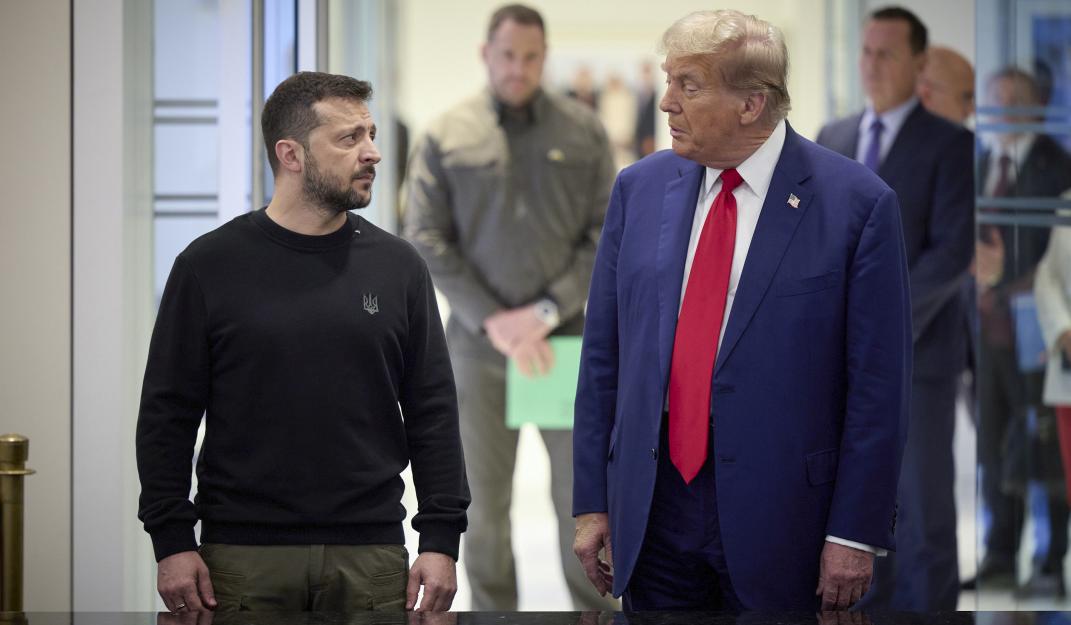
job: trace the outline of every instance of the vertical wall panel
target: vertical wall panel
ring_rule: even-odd
[[[0,103],[0,129],[9,149],[0,152],[0,188],[4,188],[4,204],[0,212],[0,367],[0,431],[16,431],[31,439],[29,466],[39,471],[26,482],[26,534],[25,609],[33,611],[70,609],[71,508],[70,389],[70,338],[71,192],[69,146],[71,88],[70,83],[70,9],[69,0],[35,0],[31,2],[4,2],[0,27],[0,81],[5,87]]]

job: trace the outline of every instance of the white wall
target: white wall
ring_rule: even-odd
[[[39,473],[26,478],[25,609],[29,611],[64,611],[70,609],[70,491],[70,330],[71,198],[70,169],[70,13],[69,0],[35,0],[31,2],[4,2],[0,19],[0,82],[6,86],[0,99],[0,133],[8,147],[0,152],[0,186],[4,191],[4,204],[0,212],[0,291],[4,300],[0,310],[0,432],[18,432],[30,438],[29,466]]]
[[[784,31],[790,54],[790,92],[794,104],[789,119],[802,134],[813,137],[824,120],[825,75],[824,56],[825,3],[821,0],[730,0],[714,4],[692,0],[661,0],[657,2],[624,2],[620,0],[530,0],[529,4],[541,11],[547,26],[550,58],[557,52],[574,56],[588,51],[593,55],[622,54],[630,58],[647,55],[661,62],[655,51],[662,32],[675,20],[692,11],[714,8],[735,8],[770,21]],[[415,138],[433,117],[486,84],[485,72],[478,55],[479,44],[485,39],[488,19],[501,0],[455,0],[447,3],[429,0],[402,0],[400,4],[399,35],[399,108]],[[660,84],[665,75],[658,71],[655,78]]]
[[[975,58],[975,0],[887,0],[864,0],[863,14],[888,6],[897,5],[914,12],[927,27],[931,44],[940,45],[952,48],[962,54],[973,63]]]
[[[151,87],[151,4],[140,0],[74,0],[75,65],[74,70],[73,161],[74,208],[73,239],[74,256],[73,443],[72,529],[73,609],[77,611],[149,610],[153,607],[155,578],[149,541],[136,518],[138,487],[134,456],[134,435],[141,374],[152,320]]]

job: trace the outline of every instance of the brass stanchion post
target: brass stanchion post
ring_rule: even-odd
[[[35,472],[26,468],[29,442],[26,437],[15,434],[0,435],[0,535],[0,561],[0,612],[21,612],[23,603],[23,575],[24,553],[23,539],[24,507],[24,477]]]

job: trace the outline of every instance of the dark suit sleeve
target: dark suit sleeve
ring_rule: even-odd
[[[973,146],[970,133],[959,130],[953,140],[947,143],[937,159],[937,171],[933,186],[925,246],[910,268],[912,306],[913,338],[917,340],[949,300],[957,296],[973,255],[974,243],[973,212]]]
[[[609,193],[614,181],[615,167],[605,132],[600,125],[595,130],[595,148],[598,155],[598,160],[591,183],[591,196],[586,208],[588,223],[583,235],[576,243],[566,270],[552,281],[548,288],[548,293],[558,305],[560,316],[563,321],[573,318],[581,312],[585,304],[590,277],[592,273],[596,249],[605,216]]]
[[[893,523],[897,484],[907,416],[912,348],[910,317],[910,295],[901,220],[895,193],[887,189],[877,200],[862,230],[848,274],[846,357],[848,391],[834,496],[827,526],[827,534],[881,548],[893,549]]]
[[[596,254],[589,295],[574,416],[574,484],[573,515],[607,511],[607,462],[612,428],[615,420],[618,377],[617,262],[624,222],[620,176],[613,189],[599,246]]]

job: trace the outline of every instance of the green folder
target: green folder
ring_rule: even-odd
[[[545,429],[571,429],[573,425],[574,403],[579,372],[581,336],[562,336],[548,338],[554,353],[554,366],[546,375],[531,378],[523,376],[512,361],[509,362],[507,374],[507,395],[506,418],[507,427],[515,429],[528,422]]]

